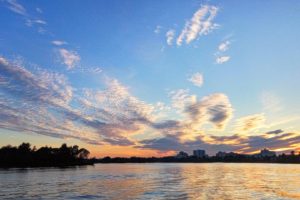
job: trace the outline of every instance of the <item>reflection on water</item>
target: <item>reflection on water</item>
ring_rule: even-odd
[[[266,164],[226,164],[222,163],[194,164],[165,164],[99,164],[92,166],[60,169],[56,168],[0,170],[0,199],[117,199],[115,200],[124,199],[300,199],[300,165]]]

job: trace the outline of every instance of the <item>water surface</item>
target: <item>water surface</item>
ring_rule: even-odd
[[[0,199],[113,199],[117,200],[124,199],[300,199],[300,165],[276,164],[240,164],[218,163],[197,164],[197,163],[178,164],[164,163],[151,163],[147,164],[98,164],[91,166],[68,168],[13,169],[7,170],[0,170]]]

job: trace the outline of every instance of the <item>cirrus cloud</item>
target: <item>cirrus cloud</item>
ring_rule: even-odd
[[[176,43],[179,47],[184,41],[187,45],[188,44],[199,37],[199,36],[206,35],[214,29],[218,27],[219,26],[215,23],[213,21],[217,14],[218,10],[218,8],[214,6],[207,5],[203,5],[195,12],[193,16],[190,20],[186,22],[184,29],[181,32],[176,41]]]
[[[261,128],[265,126],[265,117],[264,113],[259,113],[261,114],[255,114],[246,116],[238,119],[236,123],[237,132],[238,131],[245,132]]]

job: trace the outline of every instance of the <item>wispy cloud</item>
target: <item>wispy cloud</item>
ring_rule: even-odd
[[[194,95],[190,95],[188,89],[177,89],[179,90],[174,90],[169,93],[169,95],[171,98],[172,107],[178,110],[179,111],[183,111],[186,107],[186,106],[196,102],[196,98],[198,98]]]
[[[230,41],[228,41],[228,40],[223,42],[218,46],[218,50],[222,52],[227,51],[229,49]]]
[[[12,11],[18,14],[25,16],[27,16],[27,12],[25,8],[15,0],[9,0],[5,1],[8,3],[8,8]]]
[[[200,87],[203,85],[204,81],[203,75],[200,73],[198,72],[194,74],[187,80],[191,82],[195,85],[195,86]]]
[[[172,45],[175,34],[175,30],[172,29],[166,32],[167,43],[168,45]]]
[[[29,27],[31,27],[36,26],[37,30],[38,33],[43,34],[47,32],[45,28],[45,25],[47,25],[47,22],[44,20],[38,18],[38,19],[34,17],[29,13],[27,11],[24,7],[24,6],[17,2],[17,0],[5,0],[6,3],[7,1],[8,7],[9,9],[15,13],[22,15],[25,21],[25,25]],[[37,12],[42,11],[39,9],[37,9]]]
[[[36,10],[38,13],[43,13],[43,10],[41,8],[37,7]]]
[[[220,56],[216,58],[216,63],[218,64],[222,64],[228,62],[230,60],[230,56]]]
[[[67,44],[67,42],[60,40],[54,40],[51,42],[53,45],[60,46]]]
[[[127,88],[123,86],[115,79],[109,79],[106,81],[107,89],[101,91],[97,90],[87,90],[78,95],[73,94],[73,89],[69,84],[66,78],[62,75],[39,70],[35,73],[31,72],[22,66],[14,65],[1,56],[0,61],[1,78],[0,105],[1,110],[0,117],[0,128],[2,128],[16,131],[29,132],[62,138],[75,138],[93,144],[101,144],[106,143],[116,145],[131,145],[134,143],[128,137],[129,132],[132,134],[138,131],[142,131],[144,126],[152,120],[151,113],[154,107],[139,100],[130,94]],[[73,107],[74,104],[81,106]]]
[[[39,19],[33,21],[36,22],[34,23],[45,25],[47,24],[47,22],[43,20]]]
[[[199,37],[203,35],[206,35],[214,29],[218,27],[219,26],[215,23],[213,21],[216,16],[218,11],[218,7],[207,5],[205,5],[200,7],[200,9],[196,11],[191,19],[187,21],[184,28],[181,32],[181,33],[177,39],[176,43],[180,46],[184,41],[187,45],[188,44]]]
[[[162,26],[158,25],[157,25],[154,31],[155,34],[159,34],[161,32]]]
[[[46,71],[31,72],[22,66],[13,64],[2,58],[0,59],[1,79],[0,104],[1,109],[0,120],[0,127],[6,129],[17,131],[37,133],[53,137],[66,138],[75,138],[93,144],[132,145],[136,142],[130,138],[130,135],[144,132],[146,127],[157,129],[161,129],[175,125],[167,121],[155,122],[154,109],[159,107],[144,102],[130,94],[129,89],[121,84],[118,80],[109,78],[105,80],[106,89],[102,90],[98,90],[86,89],[80,92],[77,89],[77,94],[73,94],[74,89],[69,85],[65,77],[62,75],[50,73]]]
[[[62,59],[62,61],[67,67],[67,69],[72,69],[75,65],[79,63],[80,59],[81,59],[77,52],[68,50],[63,48],[61,48],[60,50],[59,48],[59,53]]]
[[[45,25],[48,23],[46,21],[39,19],[34,20],[28,19],[27,19],[25,24],[29,27],[33,26],[34,24],[41,25]]]
[[[265,127],[265,123],[266,119],[264,114],[262,113],[259,114],[249,115],[241,118],[237,120],[236,125],[236,127],[237,131],[242,132],[247,132],[252,130],[259,129]]]

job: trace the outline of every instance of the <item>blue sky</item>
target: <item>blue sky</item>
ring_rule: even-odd
[[[0,116],[0,130],[1,146],[10,143],[15,145],[22,141],[28,141],[40,145],[49,143],[57,145],[63,142],[78,143],[91,149],[94,155],[154,155],[171,154],[180,149],[190,151],[194,148],[205,148],[211,153],[222,150],[252,153],[264,147],[279,151],[299,150],[299,124],[300,114],[299,103],[300,68],[299,63],[300,1],[250,1],[242,3],[238,1],[163,1],[159,2],[147,1],[27,1],[1,0],[0,5],[0,56],[1,60],[0,93],[0,100],[2,112]]]

